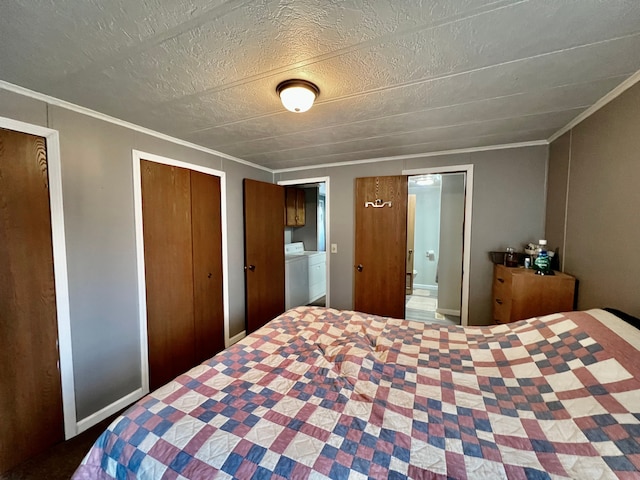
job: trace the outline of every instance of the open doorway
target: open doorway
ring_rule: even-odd
[[[406,319],[449,325],[461,325],[462,299],[466,176],[464,172],[435,172],[409,176],[408,183],[406,276],[406,292],[405,315]]]
[[[329,209],[328,188],[329,178],[327,177],[277,182],[285,187],[286,221],[284,236],[285,262],[285,309],[306,305],[319,306],[329,306],[328,298],[329,286],[329,260],[326,250],[328,242],[328,217]]]

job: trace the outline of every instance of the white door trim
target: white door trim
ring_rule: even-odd
[[[469,320],[468,316],[469,306],[470,264],[471,242],[472,203],[473,195],[473,164],[466,164],[464,165],[456,165],[403,170],[401,174],[409,176],[425,174],[433,174],[462,172],[466,173],[465,188],[465,204],[464,227],[463,262],[462,282],[461,323],[462,326],[469,326]]]
[[[140,161],[144,160],[187,169],[215,176],[220,177],[221,199],[222,261],[223,281],[224,340],[226,348],[231,344],[229,336],[229,293],[228,270],[227,223],[226,188],[226,174],[222,171],[133,149],[132,152],[133,168],[134,208],[137,265],[140,341],[142,390],[144,395],[149,392],[148,338],[147,323],[146,289],[144,255],[141,178]]]
[[[286,186],[289,185],[299,185],[311,183],[317,183],[324,182],[326,187],[325,204],[325,249],[327,253],[326,256],[326,297],[325,306],[330,308],[330,271],[331,255],[329,250],[330,242],[330,176],[324,177],[305,178],[290,180],[282,180],[277,182],[278,185]]]
[[[46,138],[47,164],[49,183],[49,193],[54,274],[56,301],[60,370],[65,438],[69,439],[77,434],[75,395],[73,368],[71,327],[65,233],[64,226],[64,216],[59,131],[11,119],[0,117],[0,128],[11,130]]]

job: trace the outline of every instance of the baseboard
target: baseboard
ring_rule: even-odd
[[[460,316],[460,310],[444,309],[440,308],[436,308],[436,312],[445,315],[456,316]]]
[[[130,405],[144,396],[143,390],[141,388],[127,395],[89,416],[77,422],[76,429],[76,434],[79,434],[87,430],[98,423]]]
[[[226,349],[227,348],[232,345],[243,339],[246,335],[246,331],[243,331],[234,336],[229,338],[228,345],[226,345]]]

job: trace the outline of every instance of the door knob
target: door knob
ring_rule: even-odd
[[[363,270],[363,266],[364,265],[360,264],[358,266],[357,264],[357,268],[356,266],[358,272],[362,272]]]
[[[255,271],[255,265],[251,265],[247,266],[249,267],[245,266],[245,270]]]

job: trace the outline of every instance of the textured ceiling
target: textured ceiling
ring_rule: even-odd
[[[640,68],[640,0],[501,0],[341,0],[143,0],[3,0],[0,4],[0,79],[274,169],[546,139]],[[288,78],[304,78],[318,85],[321,91],[317,104],[303,115],[284,111],[274,90],[278,83]]]

